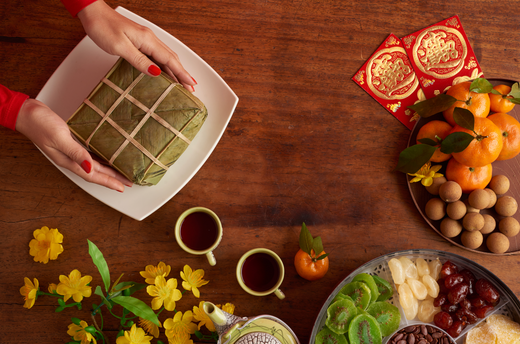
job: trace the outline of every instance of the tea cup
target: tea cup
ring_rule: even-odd
[[[274,252],[265,248],[256,248],[245,253],[240,259],[237,265],[236,274],[238,282],[243,289],[248,293],[255,296],[264,296],[273,293],[280,299],[284,299],[285,295],[279,288],[283,281],[284,277],[284,266],[280,257]]]
[[[212,266],[216,265],[216,260],[213,252],[219,244],[223,235],[223,231],[221,222],[218,216],[210,209],[202,207],[195,207],[187,210],[182,213],[177,220],[175,227],[175,233],[176,241],[183,250],[191,254],[198,255],[205,255],[210,265]]]

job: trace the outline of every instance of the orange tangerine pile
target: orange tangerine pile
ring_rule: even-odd
[[[502,94],[470,92],[470,82],[463,82],[453,86],[445,93],[457,99],[453,106],[442,113],[446,121],[433,120],[427,123],[418,131],[417,141],[427,138],[439,143],[451,133],[460,132],[465,132],[475,137],[463,151],[456,153],[446,154],[437,149],[430,160],[434,162],[441,162],[449,160],[446,172],[447,180],[456,182],[461,186],[464,193],[469,193],[476,189],[484,189],[490,181],[492,176],[492,165],[493,161],[510,159],[520,154],[520,123],[513,117],[507,113],[513,109],[515,105],[502,95],[507,95],[511,91],[511,87],[502,84],[492,88]],[[456,106],[471,111],[474,117],[474,131],[468,130],[455,123],[453,113]]]

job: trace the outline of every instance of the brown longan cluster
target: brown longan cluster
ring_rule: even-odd
[[[520,231],[520,223],[512,216],[518,211],[518,204],[514,197],[504,195],[509,190],[510,184],[509,179],[503,175],[497,175],[492,178],[487,188],[474,190],[465,198],[459,184],[453,181],[447,181],[444,177],[434,178],[434,183],[426,188],[429,193],[436,196],[428,201],[425,207],[426,216],[432,220],[441,221],[440,226],[441,233],[448,238],[455,238],[460,236],[460,240],[463,245],[471,249],[478,249],[484,242],[484,236],[488,236],[485,241],[488,249],[494,253],[504,253],[509,249],[510,243],[509,238],[515,237]],[[496,217],[490,214],[493,208],[496,213]]]

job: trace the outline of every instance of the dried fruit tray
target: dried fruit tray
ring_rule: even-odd
[[[404,314],[403,308],[399,305],[399,298],[396,287],[391,274],[388,263],[393,258],[397,258],[406,257],[414,261],[418,258],[422,258],[427,262],[437,259],[437,257],[442,264],[449,260],[461,269],[467,269],[471,271],[477,279],[485,278],[494,285],[500,294],[500,301],[490,313],[486,315],[499,314],[506,315],[516,322],[520,322],[520,302],[513,292],[497,277],[487,269],[476,263],[464,257],[450,253],[442,251],[423,249],[399,251],[387,254],[374,259],[366,263],[347,276],[333,291],[324,303],[315,321],[310,338],[309,344],[315,344],[315,338],[319,331],[325,327],[325,323],[327,316],[327,309],[333,300],[344,286],[352,281],[355,276],[361,273],[367,273],[371,275],[376,275],[388,281],[392,285],[394,292],[393,296],[386,301],[398,307],[401,315],[401,320],[399,329],[416,324],[422,324],[417,318],[413,320],[407,320]],[[472,325],[468,325],[454,341],[458,344],[463,344],[466,336],[467,332],[485,320],[485,318]],[[392,336],[383,337],[383,344],[388,343]]]
[[[510,244],[508,251],[502,254],[493,253],[486,248],[486,239],[488,235],[484,235],[484,242],[478,249],[470,249],[461,244],[460,235],[454,238],[449,238],[442,234],[440,227],[441,220],[431,220],[425,214],[425,205],[431,198],[436,197],[430,194],[420,182],[410,183],[411,177],[407,175],[407,183],[413,200],[419,212],[432,229],[449,242],[457,246],[470,251],[483,254],[498,255],[507,255],[520,254],[520,234],[514,237],[509,238]],[[497,161],[492,163],[493,170],[492,175],[504,175],[508,177],[511,183],[510,188],[506,195],[511,196],[520,202],[520,185],[517,181],[520,167],[520,155],[509,160]],[[444,121],[443,114],[437,114],[428,118],[420,118],[414,127],[409,138],[408,147],[416,144],[417,135],[421,127],[433,120],[439,120]],[[502,84],[510,86],[517,81],[502,79],[486,79],[494,85]],[[483,209],[480,213],[492,215],[497,221],[497,227],[494,231],[498,231],[498,221],[501,217],[492,209]],[[508,114],[520,121],[520,106],[516,106]],[[441,163],[433,163],[433,165],[442,165],[443,167],[439,172],[444,174],[445,169],[447,162]],[[520,222],[520,210],[513,217]],[[464,193],[462,200],[468,197]]]

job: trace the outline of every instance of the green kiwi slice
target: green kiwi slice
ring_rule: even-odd
[[[366,283],[370,289],[371,290],[371,294],[370,303],[372,303],[376,301],[379,296],[379,292],[378,287],[372,276],[366,273],[360,273],[353,278],[353,281],[357,281]]]
[[[334,298],[331,303],[331,305],[335,302],[337,301],[346,299],[351,301],[354,302],[350,296],[340,293],[338,293]]]
[[[382,344],[382,337],[380,328],[378,323],[376,319],[370,315],[364,314],[360,314],[355,317],[350,323],[348,333],[349,340],[350,344]]]
[[[350,322],[357,314],[357,309],[353,301],[345,299],[335,302],[327,308],[327,318],[325,323],[328,328],[332,331],[338,334],[343,334],[347,332],[349,327]]]
[[[347,339],[344,335],[340,335],[335,333],[325,326],[316,336],[315,340],[315,344],[349,344]]]
[[[400,313],[397,307],[389,303],[382,301],[384,302],[376,302],[372,304],[368,307],[367,312],[377,320],[379,324],[382,336],[385,337],[390,335],[398,329],[400,322],[401,318]]]
[[[393,291],[392,287],[390,283],[384,279],[378,276],[372,276],[377,286],[379,293],[379,295],[376,301],[385,301],[389,299],[393,295]]]
[[[356,306],[364,310],[368,307],[371,297],[371,291],[366,283],[362,282],[354,281],[356,282],[351,282],[345,285],[339,292],[342,293],[352,298]]]

